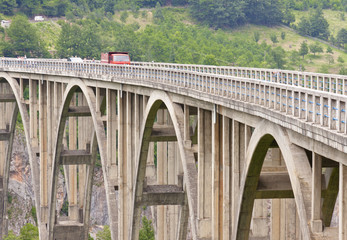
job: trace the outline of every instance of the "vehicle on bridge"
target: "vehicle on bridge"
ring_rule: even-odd
[[[106,53],[101,53],[101,63],[119,64],[126,64],[130,65],[130,57],[128,52],[110,52]]]

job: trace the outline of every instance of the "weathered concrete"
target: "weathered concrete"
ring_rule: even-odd
[[[345,182],[343,169],[347,165],[346,88],[347,78],[343,76],[260,69],[152,63],[136,63],[126,66],[85,63],[69,63],[56,60],[30,60],[0,59],[0,113],[8,120],[0,119],[0,153],[9,153],[14,124],[9,124],[14,108],[8,111],[8,106],[17,104],[22,118],[29,152],[41,239],[66,238],[87,239],[89,222],[92,175],[98,148],[104,177],[112,239],[137,239],[142,205],[156,205],[152,215],[156,214],[155,231],[158,240],[184,239],[187,235],[187,225],[192,239],[247,239],[251,236],[263,240],[271,235],[272,239],[345,239],[344,195],[340,194],[339,202],[340,214],[339,229],[329,228],[338,192],[343,192]],[[55,208],[57,175],[60,165],[64,166],[69,202],[69,215],[67,219],[57,217]],[[6,196],[7,161],[0,157],[0,173],[4,176],[3,196]],[[271,210],[271,230],[266,226],[268,197],[272,199]],[[274,164],[261,166],[270,147],[272,151]],[[29,100],[24,97],[25,87],[29,89]],[[1,233],[7,231],[4,220]],[[115,201],[118,193],[119,202]]]

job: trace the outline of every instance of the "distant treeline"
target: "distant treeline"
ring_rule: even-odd
[[[192,15],[198,20],[202,20],[212,26],[218,27],[239,25],[248,22],[263,24],[275,24],[281,21],[287,21],[288,10],[292,9],[299,10],[307,10],[311,8],[317,8],[347,11],[347,0],[0,0],[0,13],[7,15],[11,15],[17,12],[21,12],[25,14],[29,17],[36,15],[43,15],[51,17],[57,17],[69,15],[82,16],[91,11],[98,11],[105,14],[109,13],[113,14],[116,10],[124,10],[128,9],[135,10],[142,8],[155,7],[158,3],[162,6],[186,6],[190,7]]]

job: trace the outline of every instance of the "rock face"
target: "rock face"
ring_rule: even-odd
[[[16,130],[14,141],[10,166],[9,185],[9,194],[7,205],[7,210],[9,222],[8,229],[13,231],[14,233],[18,234],[20,230],[25,224],[30,223],[35,224],[35,213],[34,194],[32,184],[31,172],[28,153],[26,145],[24,133],[20,130]],[[96,168],[94,172],[94,176],[91,207],[91,225],[108,225],[108,219],[106,197],[103,180],[102,170]],[[57,202],[57,208],[60,209],[63,205],[65,199],[67,199],[66,195],[65,180],[62,174],[60,173],[57,192],[58,197]]]

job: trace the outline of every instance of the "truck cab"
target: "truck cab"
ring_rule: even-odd
[[[130,57],[128,52],[110,52],[106,53],[101,53],[101,63],[118,64],[126,64],[130,65]]]

